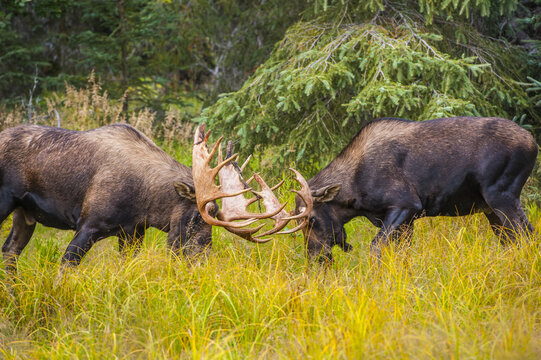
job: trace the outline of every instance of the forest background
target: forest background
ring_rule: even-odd
[[[4,127],[20,122],[37,122],[70,127],[99,126],[114,120],[137,121],[144,114],[147,130],[156,139],[188,142],[193,122],[207,122],[218,133],[237,139],[242,153],[257,152],[264,164],[295,165],[311,175],[329,161],[352,137],[361,126],[374,118],[391,116],[420,120],[452,115],[497,116],[510,118],[533,132],[539,141],[541,134],[541,0],[417,0],[413,1],[353,0],[153,0],[81,0],[12,0],[1,2],[0,15],[0,121]],[[102,118],[96,108],[92,119],[81,119],[69,98],[69,90],[92,88],[111,106],[119,106],[115,116]]]

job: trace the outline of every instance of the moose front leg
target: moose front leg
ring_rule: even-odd
[[[403,208],[393,208],[387,212],[382,226],[380,230],[371,242],[370,248],[372,256],[377,259],[381,259],[381,252],[382,248],[388,245],[390,240],[403,238],[408,242],[409,242],[413,233],[413,219],[417,209]]]
[[[70,243],[67,248],[62,258],[62,264],[67,265],[76,266],[80,264],[82,258],[90,249],[95,241],[99,240],[98,235],[99,231],[90,226],[82,226],[80,230],[78,230],[75,236]]]
[[[129,253],[131,253],[133,257],[137,255],[141,247],[144,238],[145,232],[145,228],[135,228],[135,230],[129,232],[125,231],[118,235],[118,241],[119,251],[122,256],[126,258]]]
[[[103,238],[102,234],[97,227],[84,224],[76,232],[76,234],[68,246],[62,258],[60,267],[54,282],[55,287],[59,286],[63,280],[66,268],[77,266],[80,264],[82,258],[90,249],[95,242]]]

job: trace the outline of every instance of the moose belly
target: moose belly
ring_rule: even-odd
[[[469,182],[465,182],[453,191],[439,193],[425,199],[425,210],[427,216],[462,216],[486,210],[488,207],[481,194],[477,184]]]
[[[26,192],[20,199],[20,204],[25,211],[28,217],[32,217],[36,221],[46,226],[66,230],[76,228],[76,224],[81,212],[80,208],[76,207],[71,207],[54,200],[45,198],[37,194],[30,193]]]

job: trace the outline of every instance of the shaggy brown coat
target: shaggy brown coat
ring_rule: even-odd
[[[179,238],[186,252],[198,251],[211,243],[211,227],[202,221],[194,201],[193,183],[191,169],[181,164],[169,156],[138,130],[126,124],[118,124],[87,131],[74,131],[35,125],[25,125],[8,129],[0,133],[0,223],[13,213],[13,226],[2,248],[7,268],[15,266],[15,260],[27,244],[34,230],[36,222],[55,228],[75,230],[75,236],[69,245],[63,257],[63,262],[78,263],[94,242],[109,236],[119,236],[119,248],[123,250],[126,243],[139,243],[147,227],[155,227],[168,233],[168,244],[177,251],[180,247]]]
[[[309,226],[305,231],[308,253],[312,256],[323,255],[323,259],[331,260],[331,246],[340,245],[345,251],[352,247],[346,242],[345,223],[358,216],[364,216],[381,229],[371,243],[372,253],[379,257],[381,249],[392,238],[410,238],[413,231],[413,221],[418,217],[445,215],[451,216],[466,215],[475,212],[483,212],[499,237],[504,230],[506,237],[514,239],[516,232],[529,233],[534,230],[524,213],[519,200],[521,191],[535,164],[537,153],[537,145],[530,133],[510,120],[495,118],[458,117],[419,122],[390,118],[378,120],[365,126],[330,164],[309,180],[314,203]],[[297,198],[297,209],[303,204]]]

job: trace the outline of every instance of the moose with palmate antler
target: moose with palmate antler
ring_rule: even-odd
[[[242,173],[250,158],[237,170],[235,160],[239,154],[231,155],[232,146],[231,140],[228,144],[224,161],[220,145],[224,137],[220,137],[209,154],[207,144],[210,131],[205,133],[203,124],[196,132],[194,142],[192,161],[192,168],[197,205],[202,217],[208,224],[223,227],[232,233],[252,242],[261,243],[268,242],[271,238],[263,238],[272,235],[293,233],[307,226],[308,216],[312,206],[312,201],[307,183],[303,176],[294,169],[290,169],[301,186],[301,190],[295,191],[305,205],[305,210],[295,215],[288,214],[284,209],[286,204],[282,205],[273,192],[283,184],[283,180],[271,189],[256,172],[247,182],[242,182]],[[255,235],[266,224],[261,224],[254,227],[247,227],[260,219],[274,219],[274,228],[259,234]],[[247,210],[248,206],[260,199],[265,209],[263,213],[254,213]],[[292,220],[299,220],[300,225],[285,231],[281,230]],[[246,186],[254,180],[259,184],[261,190],[257,191]],[[218,165],[211,169],[210,162],[217,151]],[[250,199],[246,199],[243,194],[252,191],[256,196]],[[223,207],[218,211],[215,201],[220,199]],[[214,184],[217,175],[220,185]],[[216,217],[210,215],[216,213]]]
[[[288,219],[298,219],[301,224],[288,232],[302,229],[308,256],[326,263],[332,262],[332,248],[336,245],[348,252],[352,247],[346,240],[345,223],[358,216],[363,216],[380,229],[370,244],[373,257],[379,260],[383,248],[392,241],[410,241],[415,220],[425,216],[460,216],[480,212],[484,213],[497,237],[504,243],[522,238],[528,239],[535,233],[520,204],[520,193],[535,164],[538,148],[532,135],[512,121],[501,118],[457,117],[418,122],[394,118],[386,118],[374,121],[363,127],[332,162],[307,182],[293,169],[302,188],[297,195],[294,215],[288,215],[279,205],[278,201],[269,197],[267,209],[276,219],[276,230]],[[228,206],[242,203],[241,193],[250,191],[237,182],[230,195],[237,201]],[[230,230],[234,226],[242,227],[254,221],[255,217],[245,213],[239,219],[252,219],[242,223],[226,223]],[[232,229],[234,233],[251,240],[256,229]],[[197,198],[200,211],[207,201]],[[217,172],[232,159],[228,159],[218,166]],[[261,181],[264,190],[271,190]],[[221,196],[210,196],[209,201]]]

